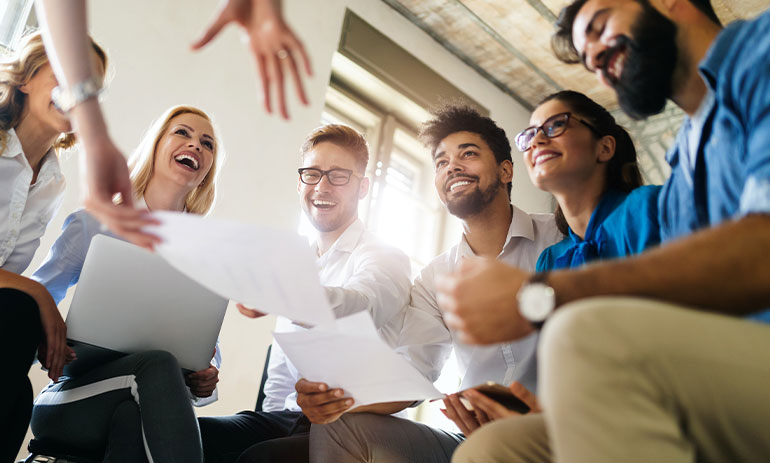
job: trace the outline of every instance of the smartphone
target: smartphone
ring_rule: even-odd
[[[530,412],[530,407],[511,392],[509,388],[491,381],[468,389],[473,389],[483,394],[501,404],[510,410],[523,414]],[[461,397],[462,403],[470,410],[473,408],[469,401]],[[463,390],[459,393],[462,397]]]

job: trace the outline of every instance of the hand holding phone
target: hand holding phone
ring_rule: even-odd
[[[495,382],[489,381],[489,382],[461,391],[458,393],[464,406],[469,410],[473,410],[473,405],[466,398],[462,397],[464,393],[470,389],[474,390],[499,403],[508,409],[516,412],[520,414],[525,414],[531,412],[531,407],[514,394],[509,388]]]

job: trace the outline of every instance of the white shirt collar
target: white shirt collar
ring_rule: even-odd
[[[38,177],[39,179],[45,174],[49,174],[53,176],[58,180],[63,177],[58,157],[52,146],[46,153],[41,160],[41,165]],[[1,155],[2,157],[13,158],[21,156],[25,165],[31,168],[27,159],[24,154],[22,145],[14,129],[9,129],[7,135],[6,146]]]
[[[330,254],[332,251],[337,251],[349,253],[353,252],[361,237],[365,230],[364,224],[360,219],[356,219],[353,223],[350,224],[323,256]],[[316,240],[313,244],[313,248],[317,254],[318,251],[318,243]]]
[[[503,254],[514,238],[524,238],[534,242],[534,226],[531,217],[524,211],[512,204],[512,216],[507,235],[506,241],[502,249],[500,254]],[[459,244],[458,258],[462,258],[468,256],[475,255],[467,241],[464,233]]]

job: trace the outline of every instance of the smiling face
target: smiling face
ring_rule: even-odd
[[[334,169],[346,169],[353,172],[348,183],[344,185],[332,185],[329,181],[328,176],[324,175],[316,185],[308,185],[298,180],[298,191],[302,208],[309,220],[316,229],[323,233],[332,233],[344,230],[357,219],[358,201],[366,196],[369,186],[369,179],[365,177],[357,161],[356,155],[345,148],[328,141],[317,144],[304,155],[302,167],[319,169],[324,171]]]
[[[72,132],[72,127],[67,117],[56,109],[51,98],[51,91],[59,85],[50,64],[44,64],[27,82],[18,89],[27,96],[24,109],[25,113],[25,117],[30,118],[39,127],[53,134],[60,133],[67,133]]]
[[[504,196],[507,204],[508,198],[506,186],[512,179],[512,163],[506,160],[498,164],[493,152],[479,134],[462,131],[453,133],[441,140],[434,152],[435,179],[434,183],[440,199],[447,207],[450,213],[462,219],[478,214],[499,195]]]
[[[629,116],[636,119],[642,119],[662,111],[671,92],[678,53],[676,40],[677,26],[650,5],[648,0],[589,0],[580,9],[573,23],[572,38],[575,48],[587,69],[595,74],[600,81],[615,90],[620,105]]]
[[[541,190],[552,192],[561,191],[575,185],[582,185],[586,182],[604,182],[606,174],[606,163],[614,155],[614,140],[607,137],[597,138],[590,128],[576,119],[580,115],[575,115],[568,120],[566,129],[561,135],[548,139],[540,130],[532,140],[529,148],[523,155],[531,181]],[[556,98],[542,104],[534,111],[530,119],[530,126],[538,127],[554,115],[572,111],[570,107]]]
[[[216,150],[216,141],[213,136],[212,124],[205,118],[193,113],[183,113],[172,118],[156,145],[153,176],[169,181],[192,190],[202,182],[208,173],[213,163]]]

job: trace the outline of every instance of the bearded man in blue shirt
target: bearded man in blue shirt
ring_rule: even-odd
[[[770,366],[770,260],[766,255],[770,242],[770,12],[722,28],[708,0],[577,0],[562,11],[552,43],[559,59],[582,64],[616,92],[622,109],[637,120],[661,112],[670,99],[687,113],[675,145],[666,156],[673,170],[659,197],[661,232],[666,242],[658,248],[633,258],[533,276],[495,261],[473,261],[441,283],[439,297],[453,325],[469,341],[482,344],[513,340],[529,334],[547,319],[539,350],[540,398],[545,413],[498,420],[480,429],[455,452],[453,462],[500,461],[638,462],[759,461],[770,455],[767,429],[770,424]]]

